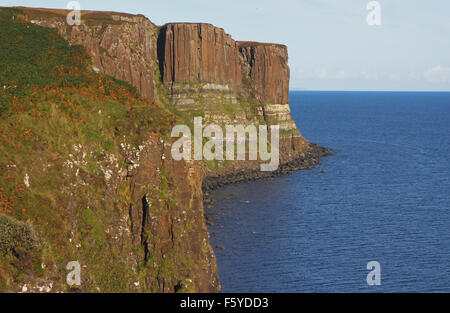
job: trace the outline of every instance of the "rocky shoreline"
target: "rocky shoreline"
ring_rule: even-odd
[[[310,169],[320,164],[320,159],[323,157],[333,155],[331,148],[322,147],[316,144],[311,143],[308,150],[303,155],[281,164],[280,165],[277,171],[269,172],[263,172],[258,168],[245,168],[240,170],[220,173],[215,172],[206,174],[203,180],[202,187],[205,199],[207,198],[208,192],[224,186],[236,183],[251,181],[272,177],[275,177],[288,174],[298,170]]]

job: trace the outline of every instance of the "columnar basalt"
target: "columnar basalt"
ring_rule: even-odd
[[[225,31],[210,24],[196,23],[172,23],[158,27],[143,16],[111,12],[100,12],[82,11],[82,25],[68,26],[66,20],[67,10],[24,9],[31,22],[42,26],[54,28],[71,43],[84,45],[93,59],[93,69],[128,82],[134,86],[145,96],[154,102],[160,81],[167,89],[170,100],[182,111],[200,111],[209,116],[211,122],[234,123],[253,123],[260,120],[270,124],[278,123],[282,131],[296,130],[296,126],[290,116],[289,101],[289,73],[287,47],[283,45],[251,42],[236,42]],[[254,97],[253,111],[250,118],[240,104],[248,102],[249,97]]]
[[[278,104],[289,104],[289,86],[290,72],[288,64],[288,54],[286,45],[260,43],[254,42],[237,42],[242,57],[241,61],[242,67],[245,77],[249,80],[248,85],[254,92],[257,99],[263,103]]]
[[[219,85],[226,85],[231,87],[240,86],[241,82],[241,74],[239,66],[239,57],[237,44],[232,38],[221,29],[209,24],[181,23],[172,23],[164,25],[161,29],[159,40],[159,59],[162,76],[162,81],[165,83],[204,82]]]

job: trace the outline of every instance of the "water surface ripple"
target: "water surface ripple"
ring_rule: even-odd
[[[292,115],[303,135],[311,141],[334,149],[336,154],[323,160],[322,165],[315,169],[297,172],[291,175],[229,186],[213,192],[214,206],[206,212],[213,222],[209,228],[212,246],[223,245],[225,250],[215,249],[223,292],[450,292],[450,163],[450,93],[375,93],[353,92],[291,92]],[[381,265],[381,286],[368,286],[366,281],[368,261],[378,261]]]

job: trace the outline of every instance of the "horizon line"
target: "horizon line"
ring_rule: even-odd
[[[445,90],[439,91],[441,90],[433,90],[429,91],[423,90],[424,91],[416,90],[418,91],[412,90],[341,90],[335,89],[337,90],[331,89],[324,90],[318,89],[289,89],[289,92],[299,92],[303,91],[310,92],[381,92],[402,93],[450,93],[450,90]]]

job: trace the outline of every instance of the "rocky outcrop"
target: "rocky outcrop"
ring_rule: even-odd
[[[222,85],[236,86],[240,86],[241,82],[241,71],[239,65],[239,56],[237,44],[232,38],[221,29],[209,24],[181,23],[163,25],[159,38],[159,61],[163,83],[204,82]]]
[[[288,54],[286,45],[260,43],[254,42],[237,42],[242,57],[241,62],[243,71],[246,78],[249,79],[248,85],[255,93],[256,98],[261,102],[275,104],[289,104],[289,86],[290,72],[288,64]]]
[[[94,70],[130,83],[143,95],[153,101],[155,94],[155,79],[154,75],[157,68],[157,47],[158,27],[143,16],[111,12],[100,12],[82,11],[82,25],[67,26],[66,15],[70,12],[65,10],[55,10],[22,8],[27,15],[30,22],[41,26],[55,28],[67,40],[72,44],[84,45],[92,57]]]
[[[184,162],[174,161],[170,156],[170,146],[161,139],[155,138],[148,141],[139,153],[139,159],[134,162],[127,174],[129,182],[131,203],[129,214],[132,246],[143,246],[142,258],[149,269],[145,281],[146,290],[151,290],[159,292],[174,292],[179,282],[185,279],[191,279],[196,292],[220,292],[220,284],[217,271],[214,253],[209,243],[209,235],[206,227],[203,206],[202,181],[201,173],[196,162]]]
[[[257,165],[259,164],[249,162],[241,163],[237,166],[220,171],[210,172],[208,176],[203,180],[203,190],[206,197],[209,191],[231,184],[247,181],[253,181],[264,178],[275,177],[287,174],[291,174],[293,171],[312,168],[319,163],[319,159],[330,154],[329,149],[313,144],[304,145],[301,137],[294,137],[280,142],[280,150],[288,152],[282,154],[281,163],[277,171],[269,172],[262,172]],[[296,147],[302,147],[301,150],[296,150]]]

